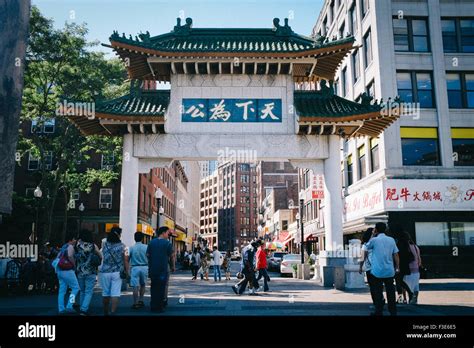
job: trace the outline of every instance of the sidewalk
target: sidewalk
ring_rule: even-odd
[[[246,295],[238,296],[233,293],[231,287],[237,280],[215,282],[211,276],[209,281],[191,280],[190,272],[178,271],[172,275],[169,288],[169,305],[165,313],[159,315],[174,316],[213,316],[217,315],[228,316],[255,315],[262,316],[368,316],[371,311],[371,301],[368,289],[349,291],[341,291],[322,287],[310,280],[303,280],[288,278],[279,278],[274,274],[269,285],[272,292],[251,296]],[[431,280],[422,280],[418,306],[399,305],[399,316],[474,315],[474,279],[433,279]],[[0,315],[57,315],[57,295],[31,295],[19,297],[0,298]],[[138,310],[130,309],[133,301],[131,290],[122,294],[117,315],[155,315],[148,311],[148,307]],[[102,315],[101,289],[96,286],[91,306],[91,315]],[[149,305],[149,287],[145,296],[145,304]]]

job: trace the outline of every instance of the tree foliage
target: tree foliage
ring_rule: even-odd
[[[44,17],[36,7],[32,7],[30,22],[30,35],[26,58],[25,84],[23,98],[21,121],[27,124],[35,122],[33,134],[20,134],[19,149],[22,156],[33,156],[40,159],[41,167],[36,175],[38,183],[44,193],[40,203],[44,213],[44,228],[40,238],[42,242],[49,240],[51,236],[53,213],[57,203],[58,196],[61,192],[64,198],[64,213],[67,217],[68,198],[73,190],[89,192],[94,184],[106,185],[118,179],[121,159],[121,139],[113,137],[83,136],[69,120],[57,112],[59,103],[77,101],[93,103],[104,98],[116,97],[126,89],[126,70],[118,59],[106,59],[104,53],[93,50],[97,43],[89,43],[86,39],[87,29],[85,24],[67,23],[60,29],[54,28],[51,20]],[[110,170],[85,168],[84,164],[89,160],[94,153],[114,156],[116,165]],[[44,126],[49,124],[54,119],[55,132],[51,135],[41,132]],[[53,158],[51,167],[45,166],[51,153]],[[63,229],[63,235],[67,227],[65,217]]]

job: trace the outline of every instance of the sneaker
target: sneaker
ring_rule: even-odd
[[[235,285],[231,287],[235,294],[238,295],[238,291],[236,286]]]
[[[263,289],[261,287],[257,287],[259,288],[255,289],[255,292],[259,292]]]

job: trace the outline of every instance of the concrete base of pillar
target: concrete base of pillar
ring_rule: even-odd
[[[344,257],[321,257],[321,254],[319,258],[319,263],[320,271],[319,273],[321,281],[321,285],[325,287],[329,287],[343,290],[345,286],[345,276],[344,267],[346,260]]]
[[[298,264],[298,277],[299,279],[308,280],[312,277],[310,275],[311,269],[311,265],[305,264]]]
[[[366,288],[365,280],[364,275],[359,273],[359,265],[351,264],[346,264],[344,267],[346,280],[345,287],[348,289],[357,289]]]

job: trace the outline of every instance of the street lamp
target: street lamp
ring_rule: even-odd
[[[161,206],[161,200],[163,196],[163,193],[161,189],[160,188],[156,188],[158,189],[155,192],[155,197],[157,201],[157,214],[158,212],[157,221],[157,228],[161,227],[160,226],[160,216],[164,211],[164,210]]]
[[[81,203],[78,208],[79,212],[79,230],[83,229],[82,228],[82,215],[85,209],[85,207],[83,203],[81,201]]]
[[[304,264],[304,233],[303,218],[304,200],[305,194],[304,190],[301,190],[299,194],[300,208],[300,213],[299,211],[300,219],[301,239],[301,246],[300,250],[301,254],[301,263]]]
[[[38,232],[39,208],[39,203],[42,196],[42,192],[39,186],[38,185],[34,191],[34,196],[36,199],[36,217],[34,233],[32,242],[34,243],[32,244],[36,244],[38,236]]]

